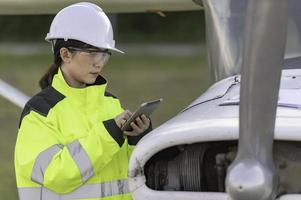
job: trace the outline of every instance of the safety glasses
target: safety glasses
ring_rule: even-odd
[[[104,66],[107,63],[112,53],[107,49],[101,50],[103,49],[99,49],[89,48],[84,49],[73,47],[68,47],[69,51],[73,52],[75,51],[88,53],[89,56],[95,60],[102,63]]]

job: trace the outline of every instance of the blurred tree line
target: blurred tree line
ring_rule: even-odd
[[[182,43],[202,43],[205,39],[205,26],[204,11],[190,11],[188,12],[171,12],[163,13],[167,16],[163,17],[158,14],[154,13],[116,14],[109,15],[114,27],[115,40],[119,42],[126,43],[146,42],[149,43],[154,42],[175,43],[173,42]],[[0,41],[3,42],[43,42],[54,15],[25,15],[11,16],[0,16]]]

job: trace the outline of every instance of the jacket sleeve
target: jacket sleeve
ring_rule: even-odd
[[[121,132],[114,121],[110,120],[96,124],[94,126],[86,136],[67,144],[63,144],[61,140],[59,131],[49,123],[47,123],[47,118],[32,110],[28,115],[24,117],[19,130],[15,151],[15,161],[17,181],[18,187],[27,186],[37,186],[42,185],[58,193],[68,193],[79,187],[94,175],[94,170],[102,168],[110,162],[114,154],[117,153],[124,142]]]
[[[139,135],[137,136],[128,136],[127,140],[128,142],[128,155],[130,156],[132,153],[137,143],[147,134],[151,131],[152,131],[152,124],[151,122],[149,128]]]

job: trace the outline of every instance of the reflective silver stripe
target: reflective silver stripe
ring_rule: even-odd
[[[71,193],[67,194],[60,195],[46,188],[39,187],[37,188],[32,187],[30,188],[18,188],[18,191],[20,200],[64,200],[79,199],[100,198],[129,193],[129,191],[128,182],[126,178],[125,180],[120,180],[95,184],[84,185],[79,188]]]
[[[18,188],[18,190],[19,200],[40,200],[42,199],[41,194],[42,188],[40,187],[35,188],[31,187],[32,188]]]
[[[83,183],[87,181],[90,177],[94,175],[93,166],[91,161],[89,157],[86,152],[82,146],[79,142],[78,140],[67,145],[67,147],[73,159],[76,163],[81,173]]]
[[[54,145],[40,153],[36,159],[32,170],[32,174],[31,177],[32,181],[42,184],[43,184],[44,180],[44,173],[48,166],[54,155],[61,150],[62,146],[57,144],[55,145]]]

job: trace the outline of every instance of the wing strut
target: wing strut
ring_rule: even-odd
[[[29,99],[29,97],[14,87],[10,85],[4,81],[0,79],[0,96],[2,96],[16,105],[22,108],[24,107],[26,103]]]

